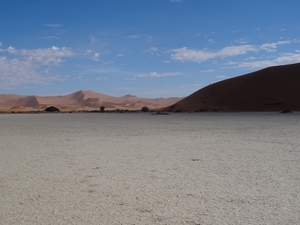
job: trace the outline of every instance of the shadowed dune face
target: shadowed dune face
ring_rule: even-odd
[[[64,111],[75,110],[99,110],[102,106],[108,109],[119,109],[136,110],[140,110],[143,106],[147,106],[151,109],[166,107],[175,103],[182,99],[180,98],[161,98],[157,99],[143,98],[135,97],[137,96],[128,95],[120,97],[114,97],[98,93],[91,91],[80,91],[64,96],[50,96],[46,97],[34,96],[3,95],[0,95],[0,111],[14,111],[18,110],[22,111],[31,110],[43,110],[47,107],[51,105],[55,106],[60,109]]]
[[[297,111],[300,111],[300,63],[289,65],[272,67],[241,76],[218,82],[203,88],[168,108],[169,110],[208,111],[280,111],[286,109]]]

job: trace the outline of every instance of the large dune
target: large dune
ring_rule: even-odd
[[[63,96],[50,96],[46,97],[36,96],[3,95],[0,95],[0,110],[5,111],[21,111],[38,110],[42,110],[51,105],[57,107],[63,111],[74,110],[93,110],[98,109],[102,106],[108,109],[123,109],[134,110],[141,109],[144,105],[152,109],[169,106],[181,100],[181,98],[158,98],[154,99],[146,98],[140,98],[135,96],[129,95],[124,96],[120,97],[114,97],[98,93],[91,91],[79,91],[77,92]]]
[[[168,108],[169,110],[206,111],[275,111],[279,111],[287,109],[294,111],[300,111],[300,63],[295,64],[271,67],[241,76],[225,80],[212,84],[196,92]]]

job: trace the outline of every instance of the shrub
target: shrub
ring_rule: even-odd
[[[55,112],[59,112],[61,111],[57,108],[53,106],[49,106],[51,107],[48,107],[44,110],[47,112],[53,112],[51,113]]]
[[[284,109],[284,110],[280,112],[282,113],[292,113],[292,111],[288,109]]]
[[[149,112],[149,108],[145,106],[143,107],[142,107],[141,111],[144,112]]]
[[[104,112],[105,111],[105,107],[103,106],[101,106],[100,109],[101,112]]]

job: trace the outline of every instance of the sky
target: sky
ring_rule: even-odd
[[[92,90],[99,93],[117,97],[129,94],[148,98],[171,97],[184,97],[210,84],[272,66],[296,63],[300,61],[300,25],[299,0],[253,0],[249,1],[231,0],[213,0],[209,1],[199,0],[55,0],[48,1],[33,0],[10,0],[0,2],[0,94],[38,95],[43,96],[68,94],[81,90]]]

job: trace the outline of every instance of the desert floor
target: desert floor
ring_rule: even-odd
[[[0,117],[0,224],[174,224],[213,224],[281,224],[300,224],[300,113],[287,114],[273,113],[184,113],[165,115],[151,115],[147,113],[105,114],[4,114]]]

